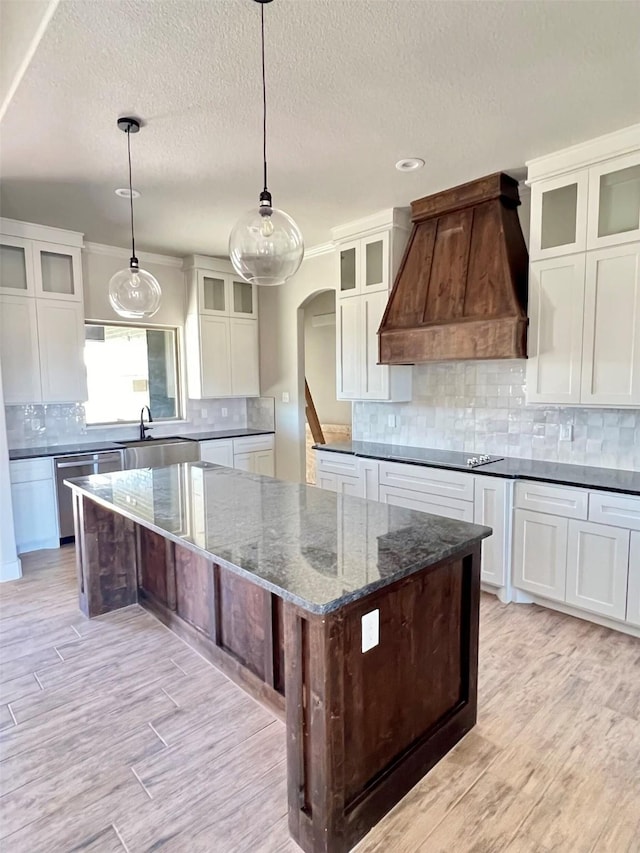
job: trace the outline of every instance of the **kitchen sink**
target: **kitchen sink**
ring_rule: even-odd
[[[200,455],[199,442],[180,438],[154,438],[142,440],[121,441],[117,444],[124,449],[124,470],[159,467],[181,462],[190,462],[199,461]]]

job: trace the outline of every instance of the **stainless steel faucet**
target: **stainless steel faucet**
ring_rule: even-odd
[[[148,423],[153,422],[153,418],[149,406],[142,406],[140,417],[140,440],[151,440],[153,436],[148,436],[145,434],[153,428],[145,425],[144,420],[144,413],[146,408],[148,415]]]

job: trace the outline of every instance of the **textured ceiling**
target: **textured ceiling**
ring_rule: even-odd
[[[500,169],[521,170],[525,160],[636,122],[640,113],[640,2],[437,2],[418,0],[278,0],[265,7],[270,116],[270,183],[275,203],[297,219],[308,246],[328,240],[330,227]],[[260,185],[259,7],[251,0],[155,0],[146,3],[133,0],[62,0],[7,111],[1,127],[2,215],[83,231],[89,241],[127,245],[127,203],[114,196],[114,188],[126,185],[126,139],[115,127],[116,116],[129,113],[142,116],[148,125],[132,140],[134,184],[143,194],[136,207],[139,249],[169,253],[225,254],[229,231],[239,214],[256,203]],[[402,174],[393,169],[396,160],[413,155],[426,159],[422,172]]]

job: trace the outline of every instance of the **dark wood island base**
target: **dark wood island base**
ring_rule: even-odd
[[[287,741],[289,827],[294,840],[308,853],[342,853],[351,849],[475,724],[476,712],[480,567],[480,541],[476,541],[458,554],[402,578],[328,613],[312,613],[203,555],[192,545],[181,545],[74,490],[80,607],[88,618],[139,602],[229,676],[286,721]],[[379,610],[379,642],[364,653],[362,616]]]

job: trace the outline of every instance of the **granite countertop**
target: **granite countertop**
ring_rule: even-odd
[[[31,459],[41,457],[72,455],[84,453],[101,452],[122,449],[122,444],[117,441],[89,440],[70,444],[60,444],[44,445],[22,448],[13,448],[9,450],[9,460]],[[275,430],[260,430],[244,428],[235,429],[188,433],[188,432],[166,436],[157,436],[158,441],[168,438],[179,438],[196,441],[210,440],[272,434]],[[122,442],[135,440],[135,437],[122,438]]]
[[[534,480],[564,485],[636,495],[640,495],[640,472],[618,469],[612,469],[509,457],[471,469],[464,465],[457,466],[438,464],[437,459],[442,450],[357,441],[349,441],[322,445],[314,445],[315,449],[389,461],[468,471],[478,474],[513,479]]]
[[[278,595],[314,613],[329,613],[401,578],[458,553],[465,553],[492,532],[490,528],[286,482],[206,463],[183,463],[160,468],[100,474],[67,481],[75,490],[176,542],[208,556]]]

